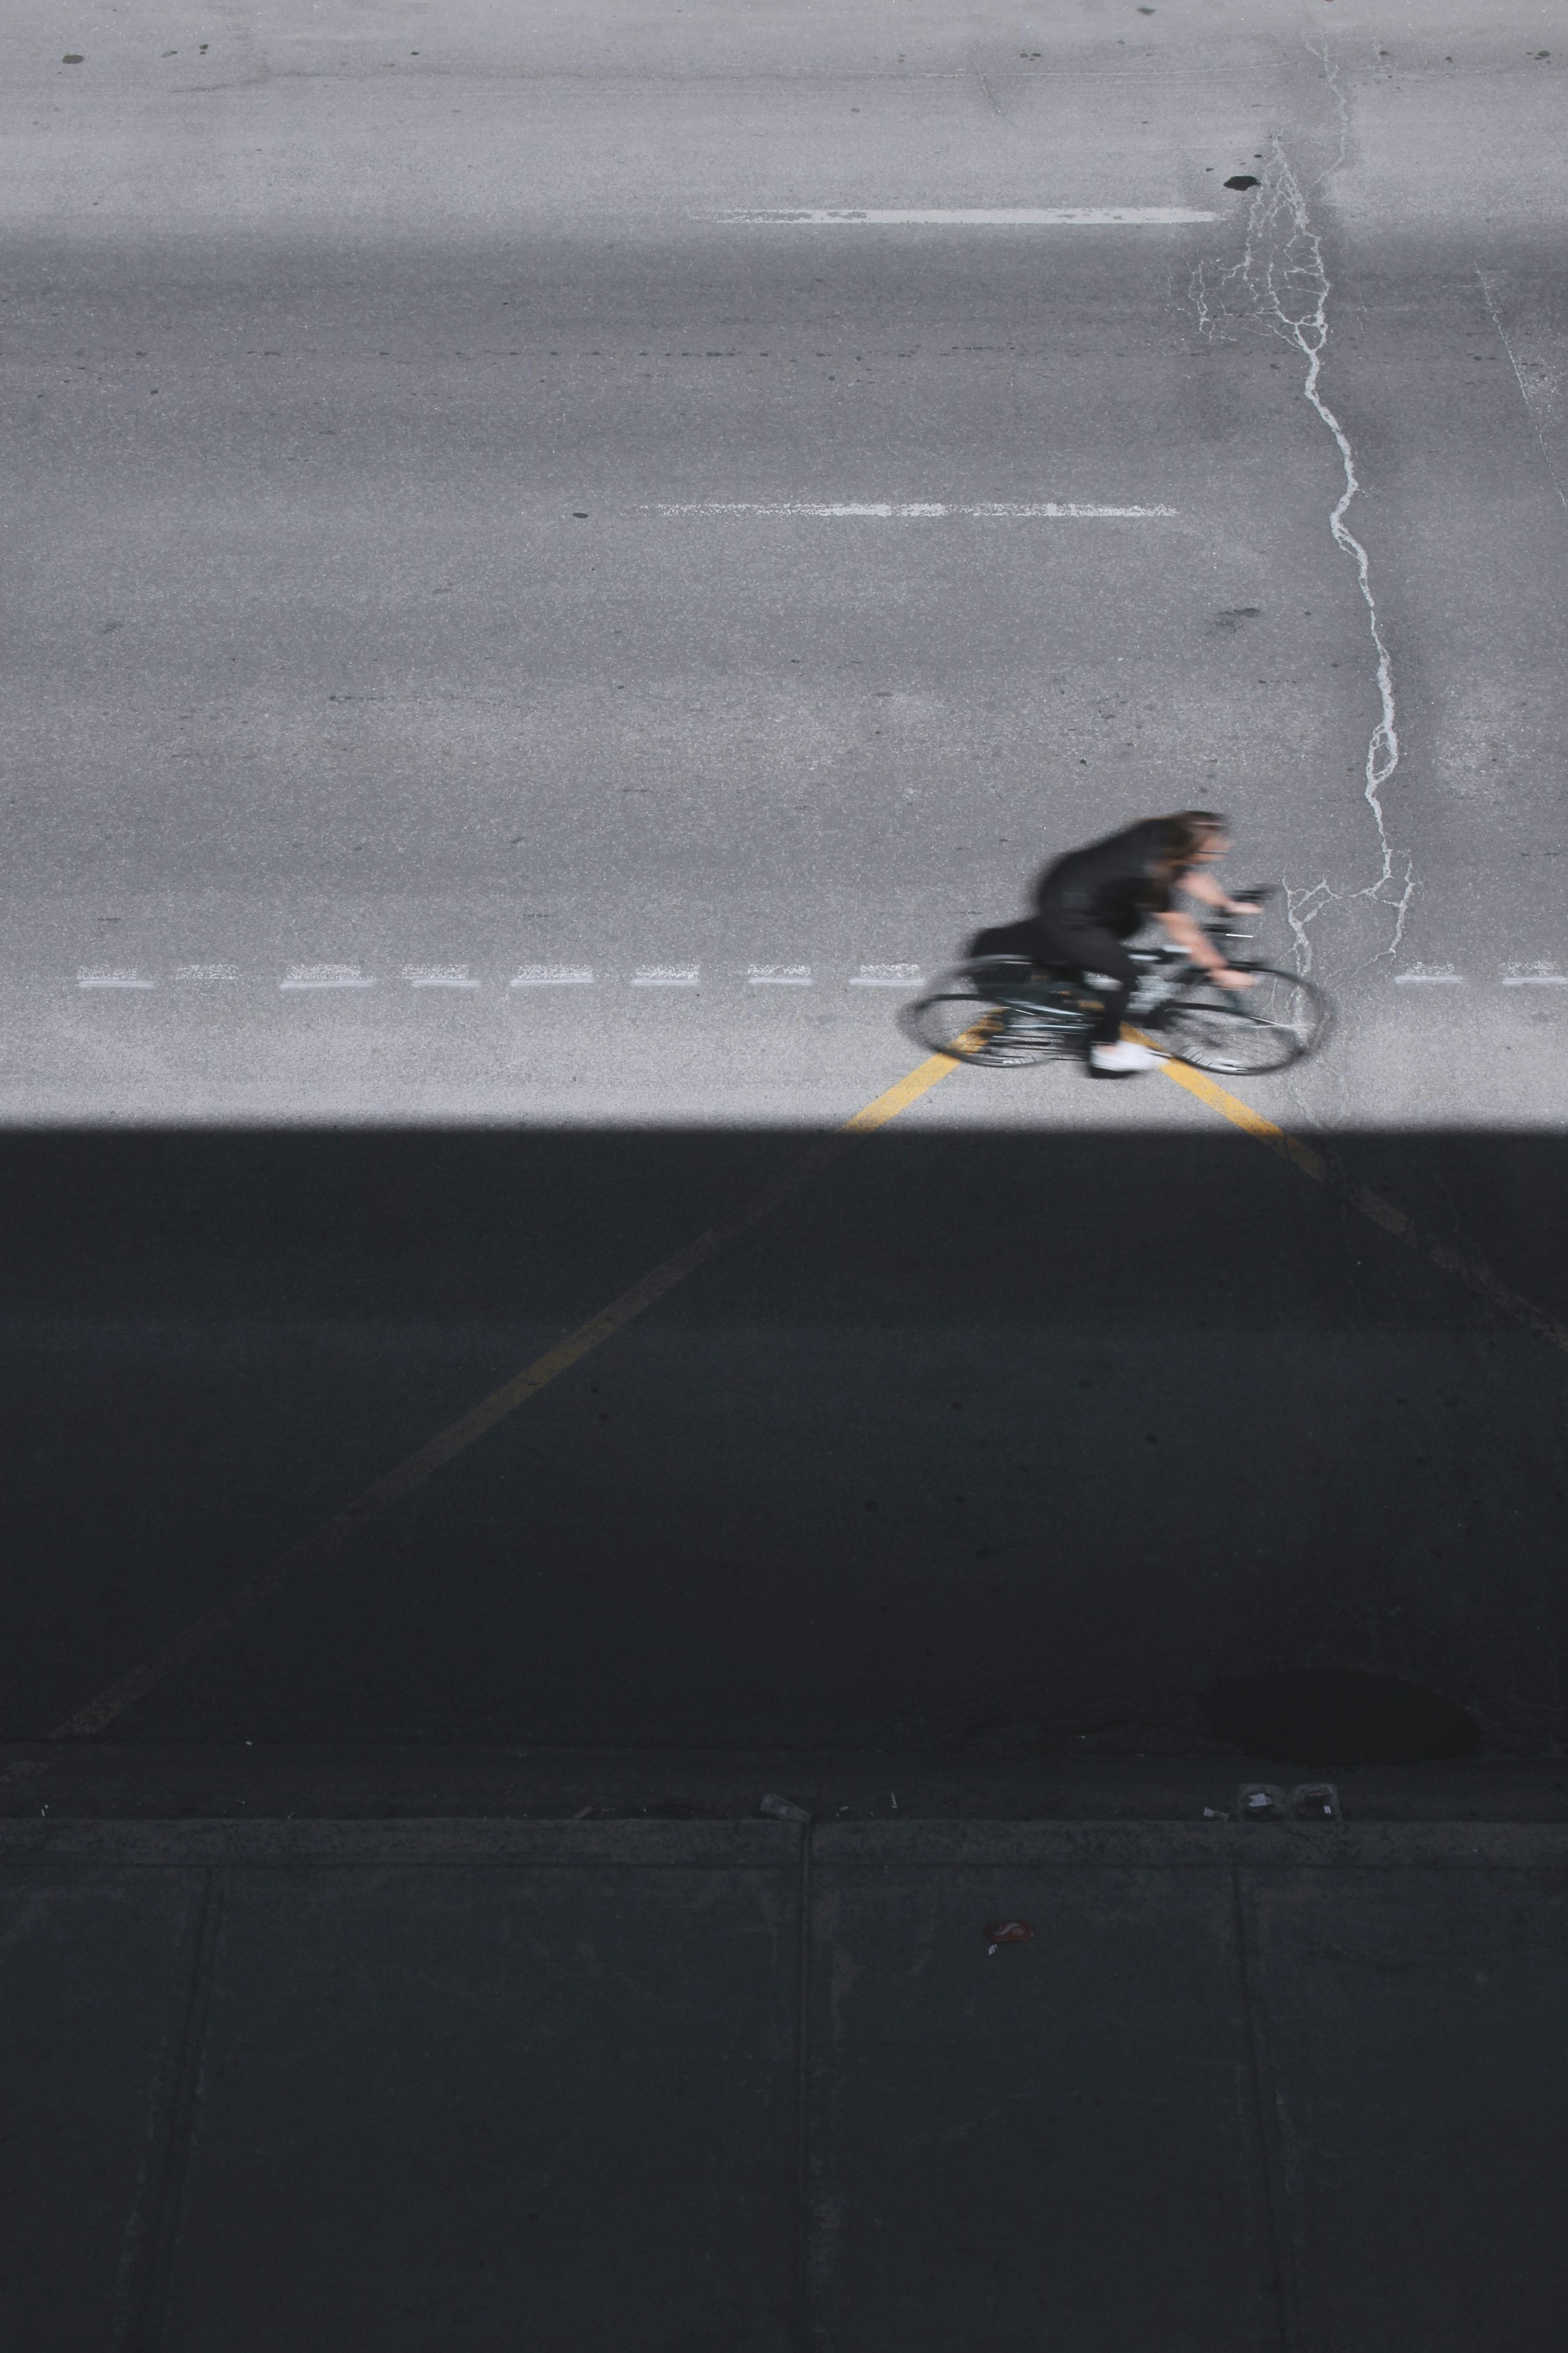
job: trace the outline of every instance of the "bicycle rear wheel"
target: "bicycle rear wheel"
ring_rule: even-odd
[[[1285,1069],[1320,1049],[1328,1035],[1331,1016],[1329,1001],[1316,984],[1274,967],[1248,967],[1256,976],[1254,986],[1244,991],[1226,992],[1206,982],[1191,984],[1162,1009],[1157,1027],[1175,1056],[1205,1071],[1229,1075],[1258,1074]]]
[[[906,1032],[929,1051],[945,1054],[956,1060],[989,1068],[1022,1068],[1037,1065],[1062,1052],[1083,1031],[1082,1017],[1068,1007],[1015,1007],[972,990],[957,990],[930,995],[908,1008],[901,1020]]]

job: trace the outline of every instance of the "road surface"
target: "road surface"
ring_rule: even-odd
[[[1329,983],[1346,1016],[1331,1057],[1266,1101],[1317,1124],[1536,1126],[1561,1119],[1568,966],[1559,817],[1567,450],[1560,76],[1538,7],[1385,12],[1364,5],[1109,7],[1044,27],[923,9],[606,12],[384,11],[333,30],[300,0],[253,18],[88,10],[67,64],[54,10],[19,8],[5,33],[6,839],[0,1115],[10,1122],[809,1123],[845,1117],[904,1067],[894,1008],[977,923],[1005,918],[1047,856],[1149,809],[1199,804],[1234,814],[1239,878],[1287,887],[1269,945]],[[923,1124],[1089,1127],[1130,1114],[1063,1071],[1016,1084],[963,1075],[921,1110]],[[1169,1087],[1142,1085],[1131,1117],[1159,1127],[1190,1117]]]

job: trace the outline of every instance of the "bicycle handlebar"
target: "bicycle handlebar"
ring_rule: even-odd
[[[1215,941],[1236,938],[1248,938],[1253,935],[1237,928],[1239,923],[1245,920],[1226,911],[1217,911],[1203,924],[1206,934]],[[1237,901],[1260,911],[1270,898],[1279,895],[1279,886],[1272,884],[1240,887],[1233,894]]]

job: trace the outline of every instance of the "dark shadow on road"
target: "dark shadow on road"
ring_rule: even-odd
[[[1546,1757],[1562,1739],[1563,1426],[1568,1356],[1324,1188],[1236,1135],[910,1133],[871,1138],[356,1538],[335,1565],[292,1584],[120,1719],[115,1742],[516,1743],[566,1748],[1198,1753],[1211,1737],[1200,1702],[1215,1678],[1300,1667],[1371,1668],[1442,1693],[1473,1712],[1490,1751]],[[740,1206],[811,1144],[780,1133],[89,1134],[5,1139],[3,1349],[11,1449],[1,1734],[34,1741],[707,1224]],[[1550,1135],[1340,1135],[1334,1163],[1555,1318],[1568,1320],[1561,1219],[1568,1147]]]

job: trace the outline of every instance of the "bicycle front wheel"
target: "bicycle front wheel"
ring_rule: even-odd
[[[1228,993],[1206,982],[1190,984],[1163,1009],[1159,1029],[1174,1055],[1206,1071],[1229,1075],[1260,1074],[1285,1069],[1319,1050],[1328,1036],[1331,1017],[1329,1000],[1314,983],[1274,967],[1249,967],[1255,976],[1253,987]]]

